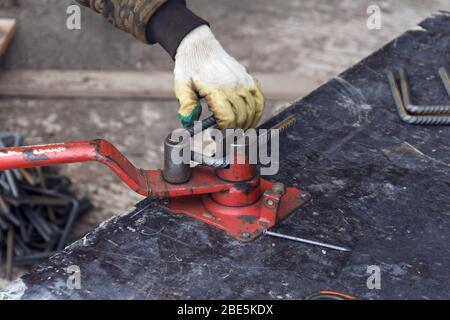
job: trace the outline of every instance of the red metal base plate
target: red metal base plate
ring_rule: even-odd
[[[213,200],[209,194],[203,195],[186,196],[168,199],[161,204],[176,213],[182,213],[212,225],[225,231],[230,235],[242,241],[249,241],[255,239],[266,230],[279,223],[297,208],[301,206],[310,199],[310,195],[297,188],[286,188],[286,192],[278,199],[272,196],[270,191],[272,188],[273,183],[262,178],[260,185],[263,194],[257,202],[249,206],[237,207],[230,207],[222,205]],[[273,219],[266,218],[273,213]]]

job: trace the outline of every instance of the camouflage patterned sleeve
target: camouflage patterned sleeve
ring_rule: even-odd
[[[167,0],[76,0],[81,4],[88,7],[101,14],[111,23],[115,26],[133,35],[140,40],[146,43],[148,43],[146,36],[146,26],[152,16]]]

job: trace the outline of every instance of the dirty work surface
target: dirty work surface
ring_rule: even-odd
[[[430,18],[421,23],[422,29],[410,31],[320,88],[273,119],[272,123],[294,113],[298,120],[281,146],[282,169],[275,178],[289,185],[297,185],[312,193],[313,199],[276,229],[281,232],[350,247],[351,253],[342,253],[268,237],[246,244],[235,241],[216,229],[181,215],[173,215],[149,200],[139,203],[135,209],[111,220],[4,290],[13,298],[134,298],[138,299],[209,298],[249,298],[298,299],[321,290],[336,290],[364,298],[442,298],[449,299],[450,259],[449,247],[450,221],[450,127],[410,126],[399,121],[384,71],[388,68],[404,67],[410,76],[412,98],[419,104],[450,104],[450,100],[436,72],[441,65],[450,68],[450,13]],[[65,286],[67,275],[63,269],[70,265],[78,265],[81,269],[81,290],[68,290]],[[381,290],[369,290],[366,285],[367,269],[371,264],[381,267]]]

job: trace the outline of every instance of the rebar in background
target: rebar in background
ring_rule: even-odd
[[[400,88],[397,82],[395,75],[392,71],[387,71],[387,75],[389,83],[399,116],[400,116],[401,120],[409,124],[426,125],[450,125],[450,106],[417,106],[412,104],[410,100],[408,87],[404,70],[400,69],[399,73],[400,81]],[[446,69],[440,68],[439,73],[446,89],[450,97],[450,86]]]
[[[404,69],[399,69],[400,83],[400,87],[403,100],[405,107],[408,112],[412,114],[423,115],[450,115],[450,105],[447,106],[443,105],[419,106],[412,103],[410,98],[409,87]],[[444,72],[446,75],[445,69],[441,68]],[[445,82],[443,80],[444,84],[445,86]]]
[[[71,184],[69,179],[57,174],[57,170],[53,168],[42,168],[24,169],[0,172],[0,264],[5,263],[7,276],[11,278],[13,265],[32,265],[53,255],[65,247],[75,222],[81,215],[89,210],[92,206],[89,200],[85,198],[81,199],[76,198],[70,190]],[[13,147],[22,145],[22,137],[16,132],[0,132],[0,147]]]

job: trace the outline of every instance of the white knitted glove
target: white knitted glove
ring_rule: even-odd
[[[175,94],[180,103],[179,116],[185,127],[191,125],[200,117],[201,109],[199,98],[204,98],[216,118],[220,128],[240,128],[245,129],[257,127],[263,113],[265,100],[258,81],[248,74],[245,68],[225,51],[213,34],[208,26],[204,25],[193,30],[183,39],[178,48],[175,58]]]

